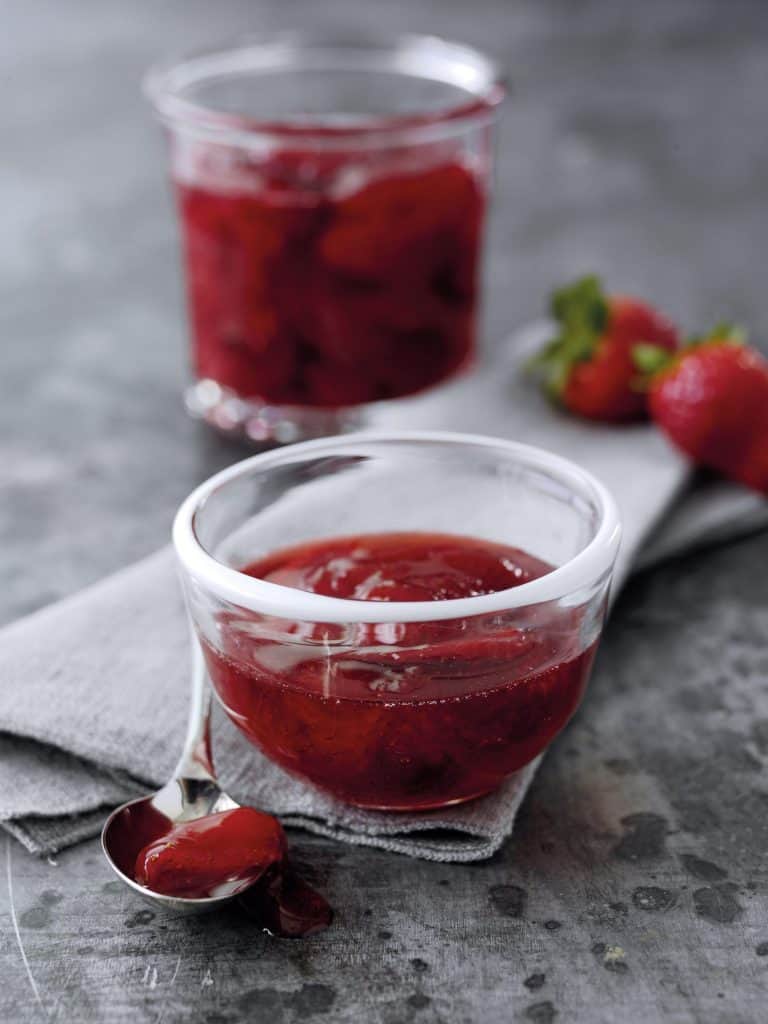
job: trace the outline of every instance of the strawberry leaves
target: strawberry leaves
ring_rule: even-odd
[[[720,344],[741,345],[745,344],[747,339],[746,332],[738,326],[724,322],[717,325],[706,334],[691,336],[677,352],[672,352],[659,345],[641,342],[634,345],[632,349],[632,358],[635,366],[642,376],[637,386],[647,391],[649,380],[655,375],[676,365],[685,354],[704,345]]]
[[[564,333],[586,335],[601,335],[606,328],[608,321],[608,304],[599,280],[596,275],[589,275],[578,280],[574,283],[557,290],[553,293],[550,304],[551,313],[555,320],[563,325]]]
[[[633,346],[632,355],[635,367],[646,377],[652,376],[668,365],[674,358],[670,351],[660,346],[647,343],[639,343]]]
[[[560,398],[565,388],[571,371],[576,364],[590,360],[608,324],[609,314],[608,302],[597,277],[590,274],[552,293],[550,311],[559,328],[557,334],[529,364],[532,369],[539,370],[542,374],[546,391],[552,398]]]
[[[706,334],[690,337],[682,348],[688,349],[705,344],[716,343],[725,343],[737,345],[747,344],[747,332],[739,326],[728,322],[721,322]]]

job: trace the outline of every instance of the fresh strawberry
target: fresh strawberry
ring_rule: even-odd
[[[598,277],[588,276],[554,293],[551,300],[551,312],[558,325],[558,334],[531,364],[542,371],[546,389],[550,396],[571,412],[588,419],[621,423],[647,417],[646,395],[637,385],[637,372],[633,359],[633,348],[640,343],[654,345],[666,351],[676,350],[679,335],[673,325],[647,304],[633,298],[605,295]]]
[[[712,468],[764,494],[768,494],[768,362],[760,353],[744,344],[741,333],[726,327],[719,327],[707,337],[695,340],[672,357],[655,346],[640,345],[635,352],[635,361],[639,369],[651,374],[648,394],[649,408],[654,421],[674,444],[698,464]]]

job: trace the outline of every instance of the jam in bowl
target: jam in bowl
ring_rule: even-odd
[[[290,773],[353,805],[391,811],[415,811],[458,803],[486,794],[540,754],[565,725],[582,697],[600,633],[619,530],[613,502],[600,484],[573,464],[537,449],[498,440],[446,434],[391,434],[314,442],[256,456],[217,475],[192,494],[179,511],[174,530],[191,615],[217,696],[232,722],[268,757]]]

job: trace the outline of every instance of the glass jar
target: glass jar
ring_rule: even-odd
[[[287,442],[362,426],[370,404],[414,394],[437,385],[470,365],[476,349],[480,255],[492,160],[492,128],[505,90],[494,63],[471,48],[430,37],[346,41],[332,37],[288,33],[243,41],[160,66],[148,74],[146,90],[167,131],[186,273],[194,382],[187,393],[188,409],[220,429],[263,441]]]
[[[541,753],[567,722],[581,699],[600,634],[620,531],[613,499],[594,478],[567,460],[528,446],[489,438],[427,432],[410,434],[360,435],[276,449],[232,466],[199,487],[180,508],[173,531],[189,609],[214,688],[228,716],[258,748],[285,769],[351,804],[382,810],[420,810],[461,802],[487,793]],[[477,596],[427,600],[345,599],[257,578],[240,570],[281,548],[328,538],[393,535],[430,536],[438,532],[517,548],[520,566],[540,565],[517,585]]]

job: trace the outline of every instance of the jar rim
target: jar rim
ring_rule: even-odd
[[[369,35],[347,36],[301,30],[259,35],[249,34],[214,47],[163,60],[149,69],[143,81],[144,91],[160,120],[169,127],[212,142],[248,147],[258,143],[292,143],[326,149],[339,149],[427,142],[494,120],[508,85],[497,62],[475,47],[429,35]],[[315,60],[342,52],[365,60],[365,65],[350,65],[351,70],[376,70],[376,59],[388,62],[392,70],[463,89],[467,98],[427,112],[400,114],[371,114],[344,125],[300,116],[267,120],[235,114],[191,100],[183,94],[190,86],[219,78],[300,67],[300,59],[314,53]]]
[[[597,478],[574,462],[534,446],[481,435],[434,431],[386,432],[363,432],[340,437],[319,439],[261,453],[241,461],[212,476],[194,490],[182,504],[173,523],[173,540],[179,562],[188,575],[196,582],[227,602],[258,612],[292,620],[334,623],[362,622],[366,623],[423,622],[465,618],[564,599],[610,574],[619,547],[621,530],[618,512],[613,496]],[[573,490],[590,497],[600,519],[594,536],[575,556],[545,575],[512,588],[480,596],[434,601],[381,602],[332,597],[304,591],[252,577],[222,563],[204,548],[196,533],[195,517],[212,494],[242,476],[306,455],[335,454],[350,448],[391,444],[439,443],[458,447],[495,449],[534,469],[542,469]]]

